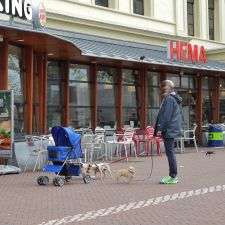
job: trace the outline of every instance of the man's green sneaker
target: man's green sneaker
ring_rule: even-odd
[[[178,181],[178,177],[173,177],[175,178],[168,176],[164,177],[160,180],[160,182],[158,183],[163,184],[176,184],[180,181]]]

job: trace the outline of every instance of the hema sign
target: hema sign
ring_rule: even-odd
[[[193,45],[189,43],[184,42],[172,41],[172,40],[167,42],[167,58],[171,60],[178,60],[187,61],[195,63],[195,62],[200,63],[202,62],[207,63],[207,60],[204,46]]]
[[[3,13],[29,20],[32,20],[33,17],[32,2],[31,0],[0,0],[0,12]]]

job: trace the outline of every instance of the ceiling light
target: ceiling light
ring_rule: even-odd
[[[48,53],[48,56],[53,56],[55,54],[51,53]]]
[[[24,39],[18,39],[20,40],[16,40],[19,42],[24,42]]]

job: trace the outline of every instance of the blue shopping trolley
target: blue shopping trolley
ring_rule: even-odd
[[[47,146],[48,154],[48,161],[47,165],[43,169],[42,175],[37,178],[37,183],[40,185],[46,185],[50,182],[48,176],[44,176],[43,173],[54,173],[57,175],[53,179],[53,185],[62,187],[66,183],[64,182],[69,182],[72,178],[72,176],[80,176],[82,169],[82,165],[81,160],[82,156],[81,141],[81,135],[75,132],[70,128],[63,127],[59,126],[54,126],[51,131],[56,146]],[[89,183],[91,179],[90,175],[83,173],[82,172],[82,176],[85,183]]]

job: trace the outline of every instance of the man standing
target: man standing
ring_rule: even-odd
[[[157,136],[157,133],[160,132],[164,139],[165,151],[168,159],[169,169],[169,176],[163,177],[160,181],[160,183],[165,184],[174,184],[178,183],[177,170],[177,165],[175,153],[174,148],[174,139],[180,136],[181,130],[181,112],[180,105],[182,100],[180,96],[174,91],[174,83],[169,80],[164,80],[160,86],[162,94],[164,98],[160,108],[155,126],[154,136]]]

